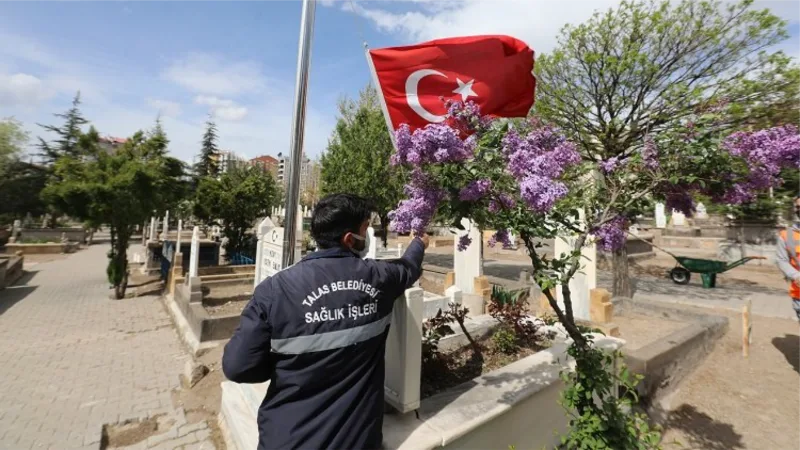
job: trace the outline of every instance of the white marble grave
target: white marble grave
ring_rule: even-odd
[[[193,280],[198,277],[199,255],[199,227],[195,226],[193,230],[190,248],[189,269],[188,274],[186,278],[190,293],[192,289]]]
[[[661,229],[666,228],[667,223],[667,219],[665,211],[665,205],[662,203],[656,203],[655,208],[655,215],[656,227]]]
[[[672,213],[672,225],[674,226],[681,227],[686,225],[686,218],[685,214],[682,213],[675,210],[673,210]]]
[[[481,233],[476,224],[465,218],[461,223],[465,230],[458,230],[454,243],[454,261],[455,285],[463,292],[467,294],[475,294],[474,289],[474,278],[483,275],[482,258],[482,238]],[[458,251],[458,245],[459,239],[463,236],[468,236],[472,239],[470,245],[463,251]]]

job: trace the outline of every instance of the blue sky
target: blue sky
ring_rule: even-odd
[[[197,153],[206,115],[213,114],[218,125],[222,147],[249,157],[288,152],[301,2],[288,0],[244,2],[0,2],[0,117],[15,116],[36,136],[45,136],[35,123],[53,123],[52,113],[65,111],[74,92],[81,89],[84,115],[104,134],[123,137],[150,126],[160,112],[172,143],[171,152],[188,162]],[[589,17],[594,9],[612,7],[618,0],[483,0],[445,1],[417,0],[406,2],[320,0],[317,8],[306,129],[306,153],[314,158],[323,151],[335,122],[337,100],[345,95],[354,96],[370,79],[361,43],[365,38],[372,48],[412,43],[438,37],[487,33],[505,33],[523,39],[539,53],[553,48],[557,32],[566,22],[577,23]],[[757,1],[757,6],[768,7],[790,22],[791,39],[780,46],[789,54],[800,55],[800,3],[791,0]]]

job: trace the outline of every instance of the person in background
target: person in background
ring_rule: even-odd
[[[780,232],[776,248],[776,263],[788,281],[790,281],[789,293],[799,322],[800,320],[800,195],[794,198],[793,203],[793,224]]]
[[[319,249],[294,265],[261,282],[242,313],[238,329],[224,349],[222,368],[227,379],[239,383],[271,382],[258,414],[259,438],[258,449],[376,449],[381,448],[384,398],[384,353],[394,302],[419,279],[428,239],[426,235],[414,237],[402,258],[394,260],[362,260],[369,246],[367,229],[374,209],[366,199],[346,194],[334,194],[324,198],[315,206],[311,221],[311,234]]]

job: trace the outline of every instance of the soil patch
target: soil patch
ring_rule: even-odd
[[[211,440],[217,450],[225,450],[226,448],[217,420],[221,399],[221,392],[220,383],[225,380],[221,367],[221,358],[224,347],[219,346],[206,351],[195,359],[209,368],[209,373],[190,389],[178,389],[172,392],[172,398],[174,406],[184,408],[188,424],[204,421],[208,424],[211,430]]]
[[[161,432],[168,430],[173,424],[160,424],[158,419],[164,415],[158,415],[141,420],[137,419],[115,424],[107,424],[103,426],[100,449],[102,450],[130,446],[143,441]]]
[[[749,358],[743,358],[741,349],[742,335],[741,315],[731,312],[716,310],[717,314],[727,316],[730,321],[729,329],[702,364],[682,383],[679,389],[670,400],[670,410],[666,411],[664,443],[678,441],[681,445],[668,448],[726,450],[730,449],[763,450],[797,448],[800,437],[800,405],[797,400],[800,395],[799,371],[800,363],[800,339],[796,320],[752,316],[753,332]]]
[[[421,379],[421,400],[456,386],[499,368],[503,367],[546,348],[543,342],[527,342],[520,346],[514,354],[508,354],[500,351],[490,337],[477,342],[481,348],[481,354],[476,353],[470,345],[451,352],[442,352],[435,358],[422,364]]]
[[[215,305],[208,305],[204,304],[204,306],[209,315],[214,316],[224,316],[240,314],[247,304],[248,304],[249,300],[238,300],[234,301],[227,301],[227,302]]]

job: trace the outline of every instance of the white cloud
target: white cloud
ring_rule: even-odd
[[[165,116],[172,117],[176,117],[180,115],[182,111],[180,104],[176,102],[161,99],[147,98],[146,103],[151,107],[157,110],[161,114]]]
[[[361,4],[342,3],[341,9],[353,10],[370,21],[380,31],[401,36],[411,42],[415,42],[447,37],[483,34],[507,34],[525,41],[537,54],[550,52],[557,45],[557,37],[562,27],[567,24],[579,24],[589,19],[596,10],[604,11],[619,4],[620,0],[467,0],[460,2],[427,2],[423,0],[414,2],[415,6],[404,12],[389,11],[379,3],[374,6],[365,7]],[[800,16],[800,5],[797,1],[760,0],[755,3],[754,8],[769,8],[777,15],[794,24]]]
[[[257,63],[250,61],[228,61],[221,57],[213,54],[193,52],[169,66],[162,74],[164,78],[196,93],[229,96],[246,93],[257,93],[263,91],[266,84],[266,78],[262,73]]]
[[[18,73],[11,75],[0,74],[0,103],[9,106],[32,107],[51,97],[54,93],[51,89],[47,88],[40,78],[26,73]]]
[[[201,95],[194,98],[196,104],[209,106],[210,110],[214,117],[224,120],[231,121],[238,121],[244,119],[248,112],[248,108],[236,104],[233,100],[224,99],[213,96],[207,96]]]

